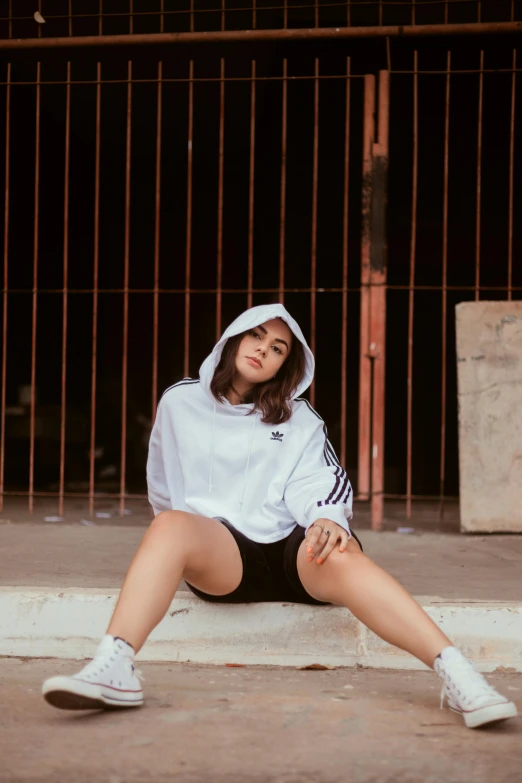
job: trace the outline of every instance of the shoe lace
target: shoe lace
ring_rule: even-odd
[[[113,656],[108,655],[106,654],[96,655],[82,670],[82,674],[86,675],[91,674],[96,675],[102,673],[103,669],[108,668],[107,660],[114,660]]]
[[[115,655],[110,653],[101,653],[103,654],[96,655],[83,669],[81,674],[86,675],[92,674],[95,675],[102,674],[104,669],[109,669],[109,662],[114,662],[116,659]],[[135,668],[134,664],[130,661],[131,670],[141,682],[142,681],[146,680],[141,671]]]
[[[487,696],[496,695],[496,691],[487,681],[482,674],[477,671],[471,662],[465,660],[452,662],[451,667],[446,665],[443,670],[444,674],[444,681],[441,692],[440,709],[444,707],[444,701],[447,696],[447,687],[449,683],[453,684],[457,694],[462,697],[463,702],[470,701],[470,696],[455,686],[461,674],[466,683],[472,685],[474,689],[474,695],[478,696],[482,695]]]

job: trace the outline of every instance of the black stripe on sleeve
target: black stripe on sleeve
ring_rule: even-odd
[[[312,406],[306,398],[296,398],[296,401],[301,401],[305,403],[310,411],[323,423],[323,430],[325,438],[324,455],[325,460],[328,467],[335,467],[335,480],[333,488],[326,500],[317,501],[317,506],[322,507],[326,505],[337,505],[339,502],[346,503],[352,491],[352,488],[346,472],[340,463],[335,451],[328,437],[327,427],[322,418]],[[340,490],[338,489],[342,482]]]
[[[161,399],[170,391],[175,388],[181,386],[200,383],[199,379],[184,378],[180,381],[172,385],[165,390],[162,395]]]

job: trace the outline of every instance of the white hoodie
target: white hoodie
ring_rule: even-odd
[[[324,422],[307,401],[298,397],[311,385],[314,373],[314,358],[297,323],[280,303],[251,308],[239,316],[227,329],[201,367],[199,380],[187,378],[167,389],[160,401],[150,441],[147,469],[148,495],[155,514],[165,510],[176,509],[211,517],[223,517],[254,542],[271,543],[288,536],[298,524],[307,529],[319,518],[335,521],[351,535],[348,523],[352,516],[352,487],[328,440]],[[276,317],[283,319],[304,348],[306,359],[305,375],[293,398],[291,419],[277,426],[262,423],[260,411],[251,414],[253,403],[233,405],[227,401],[220,403],[211,394],[210,385],[225,343],[229,337],[245,332]]]

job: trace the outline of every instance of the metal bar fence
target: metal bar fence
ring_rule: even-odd
[[[376,138],[372,151],[372,214],[370,280],[370,328],[368,353],[372,361],[371,418],[372,422],[371,451],[371,516],[373,529],[381,529],[383,524],[384,462],[385,412],[386,322],[387,243],[386,234],[388,161],[389,157],[389,120],[390,106],[389,73],[383,70],[379,75],[378,106],[378,120]]]
[[[29,513],[33,512],[34,484],[35,431],[36,376],[36,350],[38,303],[39,218],[40,196],[39,188],[40,182],[40,126],[41,86],[40,81],[41,63],[37,62],[35,114],[35,159],[34,182],[34,211],[33,234],[33,277],[32,300],[32,328],[31,351],[31,391],[30,414],[30,441],[29,464]]]
[[[446,91],[445,100],[444,166],[443,206],[442,245],[442,313],[441,317],[442,337],[441,364],[441,406],[440,459],[440,519],[442,520],[444,512],[445,468],[446,428],[446,398],[447,386],[446,382],[447,338],[447,275],[448,253],[448,198],[449,176],[449,141],[450,119],[450,99],[451,51],[447,51]]]
[[[64,214],[63,223],[64,227],[63,242],[63,284],[62,325],[62,367],[61,400],[60,443],[60,466],[58,515],[62,517],[64,504],[65,466],[67,380],[67,336],[68,314],[68,289],[69,239],[69,196],[70,174],[70,109],[71,87],[70,81],[71,71],[71,65],[68,61],[67,66],[65,137],[64,197]]]
[[[231,312],[267,299],[286,302],[308,319],[310,345],[324,354],[323,327],[327,297],[338,297],[339,344],[336,409],[328,414],[338,422],[335,438],[343,462],[356,474],[357,500],[372,499],[374,527],[383,524],[383,500],[405,501],[406,517],[411,518],[416,500],[436,500],[442,521],[447,498],[448,402],[448,366],[453,355],[448,335],[449,295],[476,299],[498,295],[521,298],[522,284],[517,268],[518,228],[513,218],[518,205],[517,174],[520,162],[516,122],[517,52],[511,54],[512,69],[487,68],[483,49],[478,68],[455,69],[448,50],[445,70],[420,71],[418,51],[414,52],[413,69],[393,71],[391,80],[411,80],[411,197],[406,280],[378,278],[372,267],[372,188],[373,156],[387,156],[386,105],[382,88],[389,75],[380,74],[378,131],[374,139],[376,78],[352,74],[350,57],[341,72],[324,74],[317,56],[309,75],[292,74],[289,58],[283,58],[280,75],[266,75],[253,59],[245,76],[230,75],[221,56],[217,76],[197,76],[193,59],[187,63],[187,76],[167,76],[164,61],[156,63],[156,78],[138,78],[129,61],[126,79],[102,78],[102,63],[96,63],[96,78],[74,80],[74,62],[68,62],[65,80],[43,78],[41,63],[36,65],[36,79],[20,78],[9,64],[0,85],[5,90],[4,259],[3,285],[1,434],[0,439],[0,503],[7,497],[26,497],[30,513],[36,498],[57,498],[60,517],[69,498],[87,497],[91,515],[99,498],[114,498],[122,515],[127,500],[146,496],[128,487],[128,452],[135,447],[135,435],[129,436],[129,357],[132,350],[130,296],[137,294],[150,303],[150,366],[144,358],[143,370],[152,380],[148,404],[153,416],[165,371],[160,360],[166,348],[161,336],[162,315],[172,306],[167,301],[183,303],[180,369],[186,377],[194,367],[194,354],[203,359],[196,330],[191,329],[191,313],[201,319],[200,302],[210,295],[216,305],[212,336],[227,323]],[[452,79],[465,76],[477,80],[477,157],[475,163],[473,277],[466,282],[454,282],[449,250],[451,245]],[[480,236],[486,214],[483,208],[484,158],[490,153],[483,140],[488,97],[484,82],[486,73],[509,82],[508,162],[506,169],[507,281],[496,283],[482,273],[487,254]],[[422,133],[419,125],[419,78],[444,80],[443,120],[442,263],[440,280],[419,281],[419,206],[424,192],[420,177],[427,158],[421,154]],[[100,280],[100,222],[108,219],[100,204],[103,131],[102,93],[110,85],[121,85],[126,91],[123,250],[123,285]],[[62,286],[49,285],[40,260],[40,203],[48,183],[40,178],[41,94],[61,84],[65,89]],[[440,417],[438,491],[418,491],[415,402],[422,393],[418,366],[417,297],[425,291],[440,298],[440,331],[434,339],[440,347]],[[213,184],[217,217],[215,287],[193,277],[193,263],[201,263],[201,251],[194,257],[193,232],[201,217],[193,210],[194,194],[202,185],[194,170],[194,86],[200,82],[216,86],[218,99],[216,147],[217,175]],[[35,88],[34,121],[35,138],[32,279],[27,285],[13,284],[8,273],[17,262],[18,249],[10,239],[10,227],[19,216],[13,214],[11,197],[13,117],[11,107],[14,91],[26,84]],[[93,126],[92,286],[71,284],[70,203],[77,182],[71,176],[75,142],[71,132],[71,107],[83,86],[95,91]],[[38,321],[39,301],[48,294],[61,296],[61,368],[58,472],[56,489],[49,488],[39,477],[35,449],[39,434],[37,358],[46,325]],[[118,294],[122,307],[120,446],[118,486],[107,487],[97,474],[100,341],[108,336],[100,322],[99,298]],[[151,284],[134,284],[131,260],[134,141],[138,113],[133,110],[133,91],[136,85],[148,85],[155,99],[152,206]],[[162,209],[169,190],[180,189],[180,178],[164,181],[165,133],[169,132],[163,91],[166,83],[183,87],[187,114],[184,195],[186,201],[183,280],[170,276],[164,285],[162,275],[171,263],[162,254]],[[89,416],[88,453],[85,488],[76,490],[68,474],[69,365],[66,354],[72,338],[68,318],[82,295],[91,297]],[[310,180],[309,285],[294,283],[288,222],[296,205],[289,201],[289,183],[296,173],[289,155],[293,138],[289,93],[297,85],[308,85],[312,122],[309,132]],[[17,370],[8,358],[12,296],[31,296],[31,351],[28,476],[26,486],[5,477],[6,458],[14,446],[7,425]],[[242,82],[249,85],[245,131],[245,281],[230,287],[226,219],[229,204],[226,188],[230,162],[225,159],[226,117],[232,103],[227,87]],[[384,338],[396,328],[388,319],[383,333],[387,297],[403,293],[406,297],[404,428],[405,463],[400,482],[388,478],[385,451]],[[328,142],[320,132],[322,112],[327,109],[326,87],[339,84],[345,99],[336,153],[342,219],[339,226],[339,283],[323,283],[327,262],[320,219],[324,209],[334,206],[324,187],[325,170],[320,157]],[[266,130],[260,134],[260,86],[271,88],[270,98],[279,148],[270,191],[261,188],[256,156],[266,150]],[[270,200],[277,202],[277,263],[263,286],[255,286],[254,275],[262,232],[257,221]],[[326,398],[326,382],[319,376],[310,398],[320,409]],[[353,131],[363,114],[366,131],[356,142]],[[359,373],[358,404],[353,402],[353,368]],[[382,345],[382,362],[377,366],[374,345]],[[390,152],[392,162],[394,150],[392,102]],[[355,332],[353,316],[360,306],[360,320]],[[386,438],[394,423],[386,418]]]
[[[375,106],[375,77],[368,74],[365,78],[364,93],[364,110],[363,131],[364,135],[362,159],[363,172],[362,179],[362,223],[361,256],[360,333],[359,403],[359,419],[358,490],[362,499],[370,499],[370,478],[371,409],[372,363],[369,351],[371,307],[370,303],[371,233],[371,210],[372,190],[371,186],[373,163],[374,124]]]
[[[378,26],[298,28],[280,29],[231,30],[200,32],[126,34],[114,35],[88,35],[47,38],[42,37],[30,38],[0,38],[0,50],[12,51],[33,49],[90,48],[94,47],[143,46],[177,44],[211,43],[254,42],[361,39],[373,38],[384,39],[452,36],[511,35],[520,33],[522,21],[509,21],[511,22],[413,25],[394,25]]]
[[[6,95],[5,148],[5,177],[4,200],[4,215],[3,280],[3,308],[2,331],[2,378],[1,401],[0,466],[0,509],[3,509],[4,493],[5,447],[6,388],[7,372],[8,299],[9,283],[9,240],[10,176],[10,133],[11,63],[7,67]]]
[[[415,276],[417,229],[418,168],[418,51],[414,50],[413,98],[412,167],[412,200],[409,270],[408,309],[408,343],[407,376],[407,439],[406,462],[406,518],[410,520],[412,511],[412,414],[413,392],[413,358],[415,290]]]
[[[471,23],[492,24],[521,18],[520,0],[511,0],[508,15],[506,11],[507,4],[492,0],[423,0],[422,4],[413,0],[303,0],[289,6],[288,2],[275,2],[258,6],[255,0],[230,7],[224,2],[198,8],[193,0],[183,8],[165,8],[164,0],[147,10],[135,10],[132,0],[128,0],[127,10],[105,11],[101,0],[97,12],[74,9],[70,1],[67,13],[56,13],[44,3],[38,2],[38,15],[14,14],[12,0],[9,1],[0,22],[5,22],[8,38],[25,37],[19,33],[33,29],[36,36],[43,39],[48,34],[57,33],[64,37],[72,37],[77,30],[97,23],[98,36],[106,35],[102,24],[115,26],[125,34],[132,34],[140,23],[155,27],[157,32],[163,32],[166,27],[173,32],[185,29],[204,31],[213,29],[214,20],[219,16],[219,28],[224,31],[231,27],[236,30],[240,19],[245,29],[258,30],[260,20],[263,27],[288,28],[289,10],[292,15],[292,27],[319,28],[334,20],[345,20],[347,27],[393,24],[404,24],[409,8],[413,25],[418,14],[424,19],[431,18],[449,25],[450,12],[456,18],[463,15]],[[483,9],[487,6],[489,22],[483,23]]]
[[[344,166],[343,189],[343,233],[342,256],[342,326],[341,363],[341,415],[340,426],[341,430],[340,447],[340,456],[341,464],[346,464],[347,446],[347,412],[346,408],[347,390],[348,318],[348,298],[349,224],[348,218],[349,202],[350,167],[350,100],[351,96],[350,89],[351,61],[349,56],[346,62],[345,122],[344,135]]]

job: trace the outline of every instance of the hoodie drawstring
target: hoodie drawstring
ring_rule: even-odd
[[[211,443],[211,456],[209,473],[208,488],[208,492],[211,493],[213,487],[212,484],[212,474],[214,457],[215,447],[215,428],[216,408],[216,404],[214,401],[213,412],[212,430]]]
[[[258,417],[257,411],[254,416],[254,421],[250,433],[248,455],[243,480],[242,488],[239,503],[240,508],[242,507],[243,503],[251,457],[255,429]],[[213,466],[215,450],[215,430],[216,408],[216,403],[214,403],[213,412],[211,443],[211,454],[208,484],[208,491],[210,495],[213,488],[212,479]]]
[[[253,444],[254,432],[258,416],[257,411],[254,416],[254,420],[252,428],[251,427],[248,455],[244,476],[241,494],[239,502],[240,509],[242,508],[246,486],[247,478],[249,467],[252,449]]]

